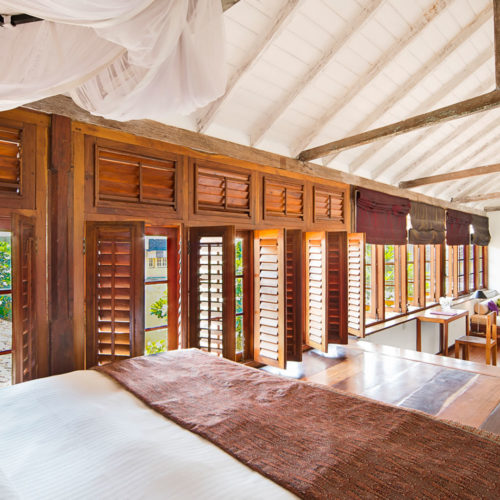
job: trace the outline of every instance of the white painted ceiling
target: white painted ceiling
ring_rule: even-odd
[[[220,100],[188,118],[171,117],[170,123],[232,141],[293,157],[302,150],[395,122],[494,90],[495,86],[492,0],[241,0],[226,12],[228,90]],[[500,159],[500,109],[477,114],[345,151],[317,162],[335,169],[394,185],[403,180],[495,163]],[[500,191],[500,175],[492,174],[458,181],[423,186],[415,189],[425,194],[447,200],[453,197]],[[467,204],[475,209],[500,204],[496,199]]]

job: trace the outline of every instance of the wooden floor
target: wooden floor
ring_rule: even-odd
[[[441,419],[446,419],[480,428],[500,434],[500,368],[470,361],[456,360],[450,357],[437,356],[385,346],[380,346],[364,341],[353,341],[347,346],[331,345],[327,355],[313,349],[304,353],[300,378],[402,407],[417,409]]]

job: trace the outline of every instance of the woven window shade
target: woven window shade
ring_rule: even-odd
[[[472,221],[472,215],[467,213],[453,210],[447,210],[446,221],[446,243],[449,245],[468,245],[470,242],[470,231],[469,227]]]
[[[366,233],[366,242],[373,244],[394,244],[401,245],[406,243],[407,236],[406,223],[406,217],[410,209],[410,204],[409,200],[362,188],[358,188],[357,205],[357,215],[356,219],[357,229],[357,233]]]
[[[471,242],[476,245],[486,246],[490,243],[491,238],[489,230],[489,221],[488,217],[472,215],[472,223],[474,231],[471,238]]]
[[[445,238],[445,209],[422,203],[412,201],[410,211],[411,223],[412,227],[409,232],[409,243],[417,245],[420,244],[440,244],[444,242]]]

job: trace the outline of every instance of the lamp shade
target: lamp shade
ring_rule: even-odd
[[[477,290],[473,295],[473,297],[471,298],[478,299],[485,299],[487,298],[483,291],[481,290]]]

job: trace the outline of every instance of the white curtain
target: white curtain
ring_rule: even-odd
[[[68,93],[78,105],[94,114],[117,120],[148,119],[163,121],[171,113],[188,114],[222,95],[226,84],[224,48],[224,31],[221,0],[0,0],[0,13],[22,13],[39,17],[45,20],[9,28],[0,28],[0,110],[9,109],[56,94]]]

